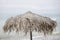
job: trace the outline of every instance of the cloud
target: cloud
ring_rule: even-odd
[[[5,14],[13,14],[11,13],[16,14],[18,13],[19,14],[28,10],[32,10],[33,12],[42,13],[46,13],[51,14],[56,13],[60,13],[59,9],[60,7],[59,6],[59,2],[60,4],[59,0],[0,0],[0,13]]]
[[[53,0],[8,0],[10,1],[6,0],[2,0],[0,4],[0,8],[27,8],[40,9],[45,9],[43,10],[49,9],[47,10],[52,9],[57,8],[52,5],[54,4]]]

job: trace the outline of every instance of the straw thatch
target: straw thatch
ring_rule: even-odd
[[[13,17],[12,17],[8,19],[7,20],[3,28],[5,32],[9,31],[14,30],[17,32],[22,30],[23,31],[26,33],[31,30],[31,31],[35,31],[34,30],[38,32],[43,32],[45,34],[52,33],[53,30],[56,26],[56,21],[52,20],[51,18],[38,15],[33,13],[29,11],[30,12],[26,12],[25,14],[19,16]]]

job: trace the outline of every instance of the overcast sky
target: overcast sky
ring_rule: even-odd
[[[51,13],[49,14],[55,13],[53,14],[58,13],[60,13],[60,8],[59,10],[60,6],[59,3],[60,5],[60,0],[0,0],[0,14],[13,14],[11,13],[16,14],[18,14],[23,13],[29,10],[33,11],[31,12],[44,13]]]

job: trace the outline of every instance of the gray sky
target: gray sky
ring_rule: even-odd
[[[60,5],[60,0],[0,0],[0,13],[19,13],[20,15],[20,12],[25,12],[29,10],[37,10],[38,12],[43,13],[48,13],[46,12],[51,13],[58,13],[56,12],[60,13],[59,11],[60,9],[59,10],[60,6],[59,3]],[[38,10],[39,10],[40,11],[38,11]]]

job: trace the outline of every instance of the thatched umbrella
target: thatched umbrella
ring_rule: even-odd
[[[44,34],[45,35],[51,33],[52,33],[53,30],[56,26],[56,21],[52,20],[51,18],[38,15],[33,13],[29,11],[24,14],[19,16],[9,18],[6,22],[6,23],[3,28],[5,32],[13,30],[16,30],[16,32],[22,31],[21,30],[27,34],[28,30],[30,33],[30,40],[32,40],[32,31],[34,31],[34,30],[38,32],[43,32]]]

